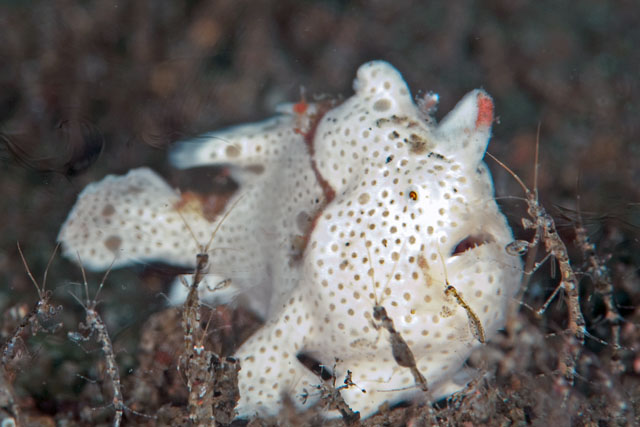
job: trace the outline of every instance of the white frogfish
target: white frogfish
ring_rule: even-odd
[[[342,102],[302,102],[281,106],[276,117],[261,122],[234,127],[175,144],[168,155],[172,166],[181,169],[210,165],[227,165],[240,188],[227,204],[228,216],[211,217],[198,197],[174,189],[149,168],[134,169],[124,176],[109,176],[83,190],[58,236],[65,254],[95,271],[142,262],[156,262],[195,267],[196,255],[204,248],[209,250],[210,273],[201,295],[217,299],[218,304],[240,299],[264,319],[265,324],[236,351],[240,362],[238,416],[277,415],[287,394],[301,410],[316,403],[321,395],[317,385],[324,383],[309,363],[325,367],[340,383],[349,374],[353,386],[340,387],[345,403],[365,417],[375,413],[381,404],[420,399],[433,400],[464,388],[471,376],[463,366],[473,349],[485,343],[504,325],[508,306],[521,282],[522,262],[504,250],[514,237],[494,198],[493,182],[483,159],[493,124],[493,100],[482,89],[469,92],[439,124],[431,116],[438,96],[426,95],[417,106],[399,72],[385,61],[373,61],[360,66],[354,84],[354,95]],[[231,279],[232,286],[212,293],[211,289],[221,279]],[[177,303],[187,292],[178,286],[173,296]],[[210,247],[206,247],[216,226],[220,225]],[[328,408],[327,416],[338,413]]]

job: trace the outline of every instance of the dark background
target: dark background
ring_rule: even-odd
[[[298,100],[302,86],[308,95],[349,95],[357,66],[372,59],[386,59],[401,71],[416,96],[431,90],[440,94],[441,104],[436,116],[440,119],[469,90],[481,86],[494,97],[497,118],[489,151],[506,163],[532,187],[536,130],[540,124],[539,194],[569,246],[573,240],[578,196],[585,226],[614,277],[616,302],[625,320],[624,351],[615,353],[625,368],[617,373],[605,363],[612,355],[611,347],[590,339],[584,349],[590,360],[566,410],[549,411],[543,397],[553,392],[554,347],[545,355],[547,334],[562,330],[565,309],[560,298],[540,320],[525,309],[520,319],[539,332],[542,367],[525,363],[522,379],[547,378],[504,409],[485,394],[486,413],[469,422],[539,422],[558,416],[564,422],[581,420],[576,414],[586,411],[594,422],[630,421],[637,414],[640,363],[636,362],[640,252],[639,232],[640,218],[640,9],[636,1],[534,1],[510,0],[429,2],[404,0],[384,1],[182,1],[156,0],[122,1],[5,1],[0,1],[0,225],[0,310],[36,300],[15,246],[19,240],[36,276],[41,277],[60,227],[82,187],[110,173],[123,173],[142,164],[156,169],[174,185],[207,187],[215,171],[193,174],[171,171],[166,161],[166,148],[174,141],[208,130],[269,117],[278,103]],[[112,273],[102,298],[102,309],[113,336],[124,377],[137,366],[136,351],[140,328],[151,313],[162,309],[171,270],[149,266]],[[68,343],[63,333],[43,338],[30,347],[30,371],[18,375],[18,391],[35,412],[54,416],[87,385],[74,374],[86,371],[87,354]],[[74,265],[58,256],[50,269],[49,286],[65,308],[64,323],[72,331],[83,312],[67,293],[82,276]],[[611,338],[601,302],[588,283],[583,284],[583,307],[591,332],[605,340]],[[525,301],[537,309],[558,280],[542,267]],[[506,172],[488,159],[495,178],[497,196],[522,196],[522,190]],[[520,237],[531,237],[519,229],[524,203],[508,198],[500,203]],[[513,371],[498,369],[495,393],[513,394]],[[600,380],[591,378],[595,363],[613,385],[602,392]],[[582,263],[580,248],[569,247],[577,269]],[[611,407],[622,400],[629,408],[617,415]],[[450,406],[440,420],[457,419]],[[77,403],[68,415],[73,420],[79,410]],[[70,375],[54,374],[62,365]]]

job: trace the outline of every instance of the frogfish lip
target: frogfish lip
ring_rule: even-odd
[[[493,235],[485,232],[476,232],[468,235],[457,243],[454,247],[451,253],[451,256],[457,256],[462,254],[465,252],[489,243],[493,243],[496,241]]]

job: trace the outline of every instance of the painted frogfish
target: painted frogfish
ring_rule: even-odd
[[[240,362],[238,416],[277,415],[287,394],[301,410],[318,402],[323,381],[310,365],[325,367],[339,382],[348,376],[350,386],[339,387],[345,403],[365,417],[375,413],[381,404],[420,399],[433,400],[462,389],[471,378],[463,365],[473,349],[490,339],[505,323],[506,310],[520,283],[521,261],[504,250],[514,237],[494,198],[493,181],[483,159],[493,124],[493,101],[482,89],[470,92],[438,124],[432,116],[438,95],[428,94],[415,103],[401,74],[387,62],[375,61],[359,67],[352,96],[344,101],[299,102],[280,106],[275,117],[261,122],[237,126],[174,144],[169,153],[170,164],[179,169],[217,165],[227,166],[240,187],[226,205],[229,215],[208,215],[202,198],[174,189],[149,168],[134,169],[124,176],[109,176],[84,188],[58,236],[66,256],[76,259],[77,252],[85,268],[98,271],[145,261],[195,267],[196,254],[204,248],[209,250],[210,270],[201,296],[220,303],[242,302],[263,318],[265,324],[236,351]],[[177,284],[171,298],[178,304],[188,291]],[[214,285],[224,279],[231,279],[231,286],[213,292]],[[220,226],[209,248],[205,247],[216,227]]]

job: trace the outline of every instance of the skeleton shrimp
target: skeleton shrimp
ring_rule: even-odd
[[[126,408],[123,397],[119,369],[116,360],[111,339],[110,338],[105,324],[96,309],[98,296],[111,269],[111,267],[107,270],[92,301],[89,297],[88,284],[85,269],[81,267],[85,292],[85,299],[84,303],[79,297],[72,293],[71,294],[76,300],[85,310],[85,323],[80,323],[80,330],[83,332],[68,332],[68,338],[77,343],[81,341],[88,341],[95,332],[97,341],[100,343],[106,364],[106,372],[112,384],[112,404],[115,410],[115,415],[113,423],[114,427],[119,427],[122,421],[123,413]],[[79,265],[82,265],[79,255],[78,256]]]
[[[214,389],[221,372],[232,371],[236,376],[240,366],[234,358],[227,358],[227,362],[221,363],[219,356],[204,348],[204,341],[207,335],[210,318],[203,332],[201,332],[200,313],[201,304],[199,299],[198,288],[209,268],[209,257],[208,252],[215,236],[224,221],[228,217],[242,197],[239,197],[217,224],[208,242],[205,246],[199,244],[193,232],[179,210],[178,211],[191,235],[200,247],[200,252],[196,256],[196,267],[190,284],[181,276],[182,283],[189,289],[188,295],[183,307],[183,318],[182,322],[184,330],[185,349],[180,361],[178,368],[182,365],[187,379],[189,418],[194,424],[209,423],[215,421],[214,410]],[[220,290],[229,285],[231,280],[225,279],[213,287],[212,291]],[[224,418],[230,422],[233,418],[233,407],[230,414],[224,413]],[[215,404],[223,409],[229,405]],[[236,400],[238,397],[236,380]]]
[[[562,354],[559,359],[559,371],[563,373],[569,385],[573,384],[575,373],[576,360],[587,333],[584,318],[580,307],[578,281],[575,272],[571,266],[567,249],[556,229],[554,220],[539,203],[537,185],[539,136],[536,143],[534,178],[534,191],[528,188],[515,172],[494,156],[488,152],[486,154],[512,175],[525,192],[525,200],[527,204],[527,213],[530,218],[522,218],[522,224],[525,229],[535,230],[535,234],[531,242],[525,241],[517,241],[507,246],[506,250],[511,254],[518,255],[530,252],[527,262],[528,272],[526,269],[521,294],[525,293],[528,280],[535,270],[552,255],[557,261],[561,275],[560,282],[536,314],[542,315],[561,289],[566,293],[568,309],[568,329],[575,338],[575,341],[567,339]],[[547,253],[543,260],[533,265],[535,252],[529,250],[538,246],[541,241],[543,242]]]

